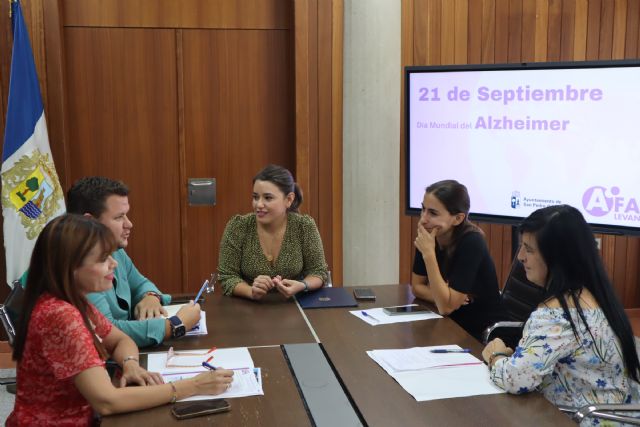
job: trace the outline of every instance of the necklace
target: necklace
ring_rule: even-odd
[[[259,227],[258,228],[258,235],[261,248],[268,263],[273,267],[281,248],[282,243],[286,229],[286,221],[279,229],[272,233]]]

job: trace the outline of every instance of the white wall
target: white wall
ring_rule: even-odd
[[[344,0],[344,48],[343,161],[343,220],[344,286],[363,284],[369,285],[397,283],[399,275],[399,161],[401,66],[401,2],[394,0]]]

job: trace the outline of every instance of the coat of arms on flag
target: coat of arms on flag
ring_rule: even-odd
[[[62,190],[60,186],[53,162],[48,153],[42,153],[38,150],[34,150],[28,155],[24,155],[9,169],[2,172],[2,202],[3,208],[12,208],[21,213],[20,218],[28,239],[32,240],[36,238],[51,217],[57,214],[59,204],[63,197]]]
[[[7,284],[19,278],[28,267],[35,240],[48,221],[65,212],[65,207],[63,195],[50,150],[43,105],[30,43],[19,2],[14,0],[11,5],[14,41],[13,45],[7,114],[1,168],[3,229],[7,271]]]

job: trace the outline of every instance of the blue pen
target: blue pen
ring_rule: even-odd
[[[211,365],[206,361],[203,361],[202,364],[202,366],[210,370],[211,370],[215,371],[217,368]]]
[[[373,316],[369,314],[365,311],[361,311],[362,315],[366,317],[368,317],[377,322],[379,322],[380,321]]]
[[[208,286],[209,282],[208,280],[205,280],[194,301],[194,303],[197,303],[202,293],[207,286]]]
[[[470,353],[470,351],[472,350],[464,348],[466,349],[433,349],[429,351],[432,353]]]

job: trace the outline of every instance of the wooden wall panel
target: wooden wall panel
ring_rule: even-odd
[[[586,53],[587,53],[586,60],[595,60],[599,59],[600,32],[601,8],[601,0],[589,0],[588,4],[587,27],[587,44]]]
[[[575,32],[576,0],[565,0],[563,3],[562,13],[561,28],[560,53],[560,61],[568,61],[573,59],[573,54],[575,38]]]
[[[482,35],[483,21],[478,19],[473,19],[473,17],[482,16],[483,6],[483,2],[478,1],[468,3],[468,15],[467,20],[468,24],[468,28],[467,32],[468,36],[467,63],[475,63],[477,64],[482,63],[482,49],[483,45],[482,43],[483,39]]]
[[[510,19],[509,12],[509,0],[495,0],[495,25],[494,56],[494,63],[504,63],[508,62],[509,48],[509,23]]]
[[[299,0],[293,2],[294,28],[293,38],[295,57],[295,106],[296,178],[305,193],[305,200],[300,210],[316,218],[323,242],[327,261],[332,272],[334,284],[342,284],[342,159],[342,115],[337,113],[342,111],[342,14],[343,0],[320,1],[316,0]]]
[[[207,1],[197,0],[154,0],[152,5],[146,0],[64,0],[64,21],[66,26],[117,27],[170,28],[207,28],[230,29],[289,29],[291,20],[291,3],[286,0],[211,0]]]
[[[401,165],[399,193],[400,199],[399,231],[400,235],[399,256],[399,282],[404,284],[410,282],[411,266],[414,252],[413,243],[413,238],[409,237],[407,242],[407,236],[413,236],[416,231],[416,227],[413,223],[414,217],[405,216],[404,212],[406,201],[405,184],[406,186],[406,173]],[[416,48],[416,44],[423,38],[414,37],[414,28],[415,16],[419,16],[416,7],[423,4],[420,2],[417,6],[413,0],[402,0],[401,15],[401,60],[402,64],[414,64],[414,58],[424,54],[425,50]],[[403,129],[400,134],[400,157],[402,165],[406,156],[405,133]],[[404,97],[402,97],[403,101],[400,106],[401,110],[401,118],[406,117]],[[405,77],[403,72],[400,90],[404,94],[405,86]],[[469,31],[469,37],[474,36]],[[427,46],[425,41],[422,45]]]
[[[535,50],[536,44],[535,40],[537,19],[536,10],[536,0],[523,0],[522,9],[522,33],[532,35],[531,37],[522,37],[522,62],[535,62]]]
[[[190,140],[185,124],[185,105],[195,108],[194,99],[185,99],[185,86],[198,87],[198,82],[185,82],[183,40],[186,32],[198,29],[241,31],[259,40],[264,30],[276,30],[278,42],[268,36],[256,44],[266,51],[255,52],[256,62],[237,62],[245,68],[246,92],[256,89],[253,83],[267,84],[266,90],[254,90],[255,96],[273,97],[255,101],[260,107],[251,112],[261,118],[287,117],[260,129],[250,124],[237,132],[247,134],[256,160],[244,173],[251,177],[267,159],[287,165],[302,180],[305,197],[304,210],[316,217],[336,283],[341,283],[342,269],[342,85],[343,1],[243,0],[160,0],[151,3],[143,0],[30,0],[21,2],[34,45],[34,54],[43,90],[53,154],[64,189],[80,175],[97,173],[124,179],[131,187],[132,216],[135,226],[129,251],[141,270],[168,292],[190,290],[193,286],[191,277],[201,276],[217,263],[218,236],[210,237],[203,250],[187,249],[201,236],[189,237],[198,218],[186,205],[186,180],[191,172],[201,172],[187,167]],[[11,46],[9,20],[0,20],[0,129],[4,129]],[[251,181],[234,177],[233,181],[227,175],[221,180],[236,185],[232,197],[237,205],[233,213],[241,213],[251,209],[246,197]],[[270,61],[285,61],[276,67],[277,75],[261,75],[260,60],[272,54]],[[220,232],[218,223],[227,221],[231,209],[224,216],[200,227],[200,234]],[[300,4],[307,5],[305,17],[299,14],[295,23],[295,40],[305,38],[311,45],[294,44],[294,8]],[[296,138],[296,129],[311,129],[310,139]],[[8,2],[0,2],[0,13],[8,17]],[[244,55],[242,42],[231,55]],[[256,129],[270,132],[277,128],[274,135],[257,135]],[[293,114],[305,102],[307,114]],[[127,156],[141,158],[141,163],[123,161]],[[122,31],[128,31],[132,38],[123,44]],[[192,271],[188,267],[199,259],[203,263]],[[200,70],[199,78],[210,79],[209,73]],[[287,54],[273,55],[275,45]],[[108,51],[110,63],[99,55]],[[294,76],[294,71],[303,67],[305,71]],[[140,73],[150,76],[149,81],[140,78]],[[216,57],[219,65],[228,58]],[[104,108],[92,108],[102,101]],[[192,131],[198,135],[202,141],[202,131]]]
[[[454,20],[455,26],[455,47],[454,64],[465,64],[468,56],[468,36],[469,28],[467,24],[468,18],[469,6],[466,0],[455,0]]]
[[[468,38],[466,58],[468,64],[487,63],[598,60],[625,58],[638,58],[640,41],[640,2],[636,0],[472,0],[444,2],[437,0],[405,0],[402,4],[403,11],[402,32],[402,65],[434,65],[459,63],[455,36],[466,33]],[[638,263],[640,256],[640,238],[598,235],[601,239],[603,261],[626,308],[640,307],[640,274]],[[494,224],[481,224],[498,271],[499,279],[503,284],[510,268],[512,244],[511,227]],[[409,282],[414,251],[413,244],[418,218],[404,216],[404,196],[402,194],[400,212],[401,249],[400,254],[400,283]],[[404,192],[404,128],[401,135],[401,192]],[[467,14],[455,12],[466,3]],[[453,36],[453,48],[450,41]]]
[[[483,64],[495,63],[495,53],[496,45],[495,47],[496,33],[496,0],[482,0],[483,7],[482,12],[482,51],[481,56]],[[470,16],[469,20],[476,20],[478,15],[474,16]]]
[[[69,138],[73,143],[72,149],[68,151],[70,168],[67,175],[71,182],[85,175],[103,175],[122,180],[131,186],[130,202],[132,208],[129,215],[134,224],[128,251],[141,271],[151,276],[160,288],[168,292],[180,292],[181,270],[180,211],[177,130],[176,64],[175,30],[153,30],[106,28],[67,28],[64,33],[65,49],[73,53],[66,56]]]
[[[600,33],[599,54],[598,59],[601,60],[612,59],[613,41],[614,8],[615,4],[613,0],[604,0],[602,3],[600,23]]]
[[[587,29],[588,19],[588,0],[576,0],[576,5],[574,21],[575,21],[575,35],[573,51],[573,59],[577,61],[586,60]]]
[[[549,5],[547,0],[536,0],[536,8],[535,12],[536,16],[536,23],[534,39],[535,47],[535,62],[543,62],[547,56],[548,48]]]
[[[343,222],[342,218],[343,182],[343,146],[342,142],[343,126],[343,55],[344,35],[343,20],[344,0],[333,0],[331,22],[332,30],[331,51],[331,63],[332,67],[331,92],[332,96],[331,103],[331,164],[331,198],[330,202],[331,210],[331,215],[330,241],[326,238],[328,231],[323,238],[326,253],[329,246],[331,253],[327,256],[335,283],[341,284],[343,275]],[[321,218],[320,230],[327,230],[322,223]],[[326,194],[326,190],[321,186],[322,192]],[[328,202],[324,197],[322,203]],[[320,25],[321,30],[325,25]]]
[[[548,18],[549,22],[548,26],[547,55],[544,61],[551,61],[556,62],[561,60],[560,56],[562,23],[562,0],[551,0],[549,5],[548,12],[549,13]]]
[[[640,1],[629,1],[626,17],[627,21],[626,22],[625,41],[624,45],[625,51],[625,58],[635,58],[638,53],[638,44],[640,9]]]
[[[252,177],[267,163],[277,163],[294,171],[295,157],[291,149],[294,145],[293,77],[289,45],[290,32],[281,30],[183,30],[185,165],[187,178],[216,177],[218,201],[215,207],[187,206],[186,200],[181,200],[186,213],[185,233],[186,255],[185,282],[189,291],[197,291],[197,287],[217,266],[220,237],[228,220],[235,214],[251,212]]]
[[[522,43],[523,39],[522,34],[522,8],[523,10],[522,0],[510,0],[509,5],[508,21],[509,23],[508,31],[509,35],[508,52],[508,62],[522,62]]]

